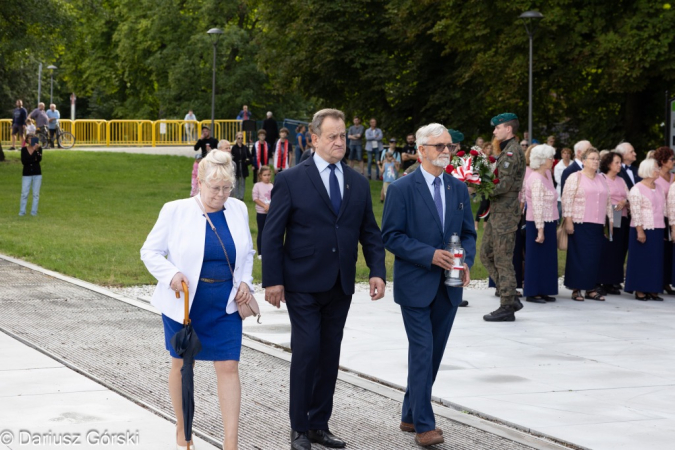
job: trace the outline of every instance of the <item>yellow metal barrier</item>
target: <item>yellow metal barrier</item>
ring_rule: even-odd
[[[200,124],[196,121],[172,120],[162,120],[153,122],[155,141],[154,145],[193,145],[200,136]]]
[[[199,121],[169,120],[150,121],[146,120],[79,120],[60,119],[60,126],[62,130],[71,132],[76,137],[76,146],[123,146],[192,145],[201,137],[201,125],[211,126],[210,120]],[[216,120],[212,135],[218,140],[226,139],[233,143],[236,137],[236,133],[241,130],[241,121],[235,120]],[[4,145],[11,145],[11,119],[0,119],[0,141]]]
[[[75,137],[77,145],[106,145],[106,132],[108,124],[106,120],[77,120],[71,124],[72,132]]]
[[[211,134],[218,140],[225,139],[234,144],[236,138],[236,134],[241,128],[242,121],[236,120],[214,120],[214,126],[215,130]],[[203,126],[211,127],[211,120],[204,120],[200,122],[200,128]]]

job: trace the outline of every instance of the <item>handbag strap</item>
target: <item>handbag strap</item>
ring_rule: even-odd
[[[213,224],[205,210],[205,209],[198,197],[199,196],[193,196],[195,200],[204,214],[204,216],[209,224],[211,228],[218,240],[223,250],[226,257],[228,267],[230,271],[233,280],[234,282],[234,276],[229,258],[228,254],[223,243],[216,230],[216,228]]]

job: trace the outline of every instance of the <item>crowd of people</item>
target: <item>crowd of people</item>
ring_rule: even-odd
[[[542,304],[553,301],[558,293],[558,241],[567,237],[564,285],[572,291],[572,299],[604,301],[607,295],[619,295],[623,288],[640,300],[662,300],[661,293],[674,294],[673,252],[668,224],[675,219],[668,217],[667,199],[672,181],[673,152],[667,146],[649,152],[642,169],[635,168],[636,152],[630,143],[622,142],[613,150],[598,151],[586,140],[578,141],[573,148],[555,149],[555,136],[548,136],[545,145],[518,139],[517,117],[507,114],[508,133],[489,141],[479,137],[471,148],[497,160],[492,166],[499,172],[500,183],[490,198],[482,197],[473,200],[480,203],[474,217],[474,228],[478,229],[482,220],[485,224],[481,257],[504,308],[484,317],[489,321],[515,320],[515,312],[522,308],[521,295],[529,302]],[[282,127],[274,141],[269,142],[267,129],[260,129],[252,146],[243,145],[243,133],[238,133],[236,146],[211,138],[208,127],[203,127],[202,137],[194,146],[204,157],[211,148],[232,151],[235,174],[235,197],[243,200],[250,165],[255,182],[253,193],[259,229],[258,258],[262,258],[262,243],[260,239],[271,199],[272,176],[303,162],[314,154],[311,133],[302,123],[296,128],[294,141],[289,138],[289,130]],[[363,126],[359,117],[355,117],[346,131],[346,146],[343,162],[368,179],[373,179],[371,167],[375,166],[375,178],[384,181],[379,200],[384,203],[389,188],[395,180],[418,169],[420,164],[415,135],[410,132],[403,147],[399,149],[395,138],[390,138],[388,147],[383,146],[384,135],[375,118],[370,119],[368,128]],[[453,143],[462,144],[465,135],[456,130],[449,130]],[[648,175],[650,164],[659,168],[658,176]],[[193,173],[193,196],[195,192],[197,161]],[[656,252],[655,241],[664,241],[660,252]],[[660,272],[661,278],[642,276]]]

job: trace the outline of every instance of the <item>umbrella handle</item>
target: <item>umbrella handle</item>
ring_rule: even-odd
[[[185,297],[184,304],[184,324],[187,324],[191,322],[189,318],[189,292],[188,287],[184,281],[181,281],[182,286]],[[176,291],[176,298],[180,298],[180,293]]]

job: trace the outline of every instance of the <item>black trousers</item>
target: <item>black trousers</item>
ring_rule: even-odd
[[[331,416],[333,407],[333,397],[337,378],[341,345],[344,327],[351,302],[351,296],[343,293],[338,275],[335,285],[328,291],[321,293],[308,293],[286,292],[285,297],[291,323],[291,346],[292,354],[290,374],[290,396],[289,411],[291,427],[294,431],[305,432],[311,429],[328,430],[328,422]]]
[[[55,128],[53,129],[49,129],[49,144],[51,148],[54,148],[54,139],[56,135],[57,131],[57,129]]]
[[[262,254],[262,236],[267,216],[267,214],[256,213],[256,217],[258,230],[257,239],[257,243],[258,255],[261,256]]]

